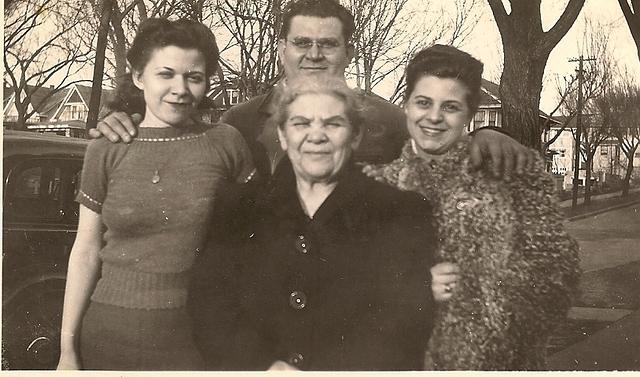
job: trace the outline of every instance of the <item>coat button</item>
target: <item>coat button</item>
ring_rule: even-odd
[[[305,238],[304,235],[298,235],[296,238],[295,242],[295,246],[298,251],[303,254],[307,254],[308,252],[308,242]]]
[[[465,210],[464,209],[471,204],[471,201],[469,200],[461,200],[457,202],[456,207],[459,211]]]
[[[300,368],[303,364],[304,358],[302,354],[298,353],[291,353],[288,359],[289,364],[298,368]]]
[[[305,308],[307,300],[307,299],[306,295],[302,292],[298,291],[293,291],[290,295],[289,300],[290,306],[295,309],[298,310]]]

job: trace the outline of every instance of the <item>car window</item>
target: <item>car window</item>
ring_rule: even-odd
[[[78,217],[78,204],[74,201],[75,195],[79,187],[79,178],[81,171],[81,161],[68,159],[31,159],[16,166],[8,177],[4,211],[5,219],[9,221],[32,222],[52,222],[70,224],[76,224]]]

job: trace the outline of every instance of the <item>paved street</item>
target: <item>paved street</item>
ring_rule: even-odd
[[[635,205],[567,223],[568,232],[577,239],[580,245],[580,252],[581,266],[585,272],[613,267],[635,261],[640,261],[640,203]]]

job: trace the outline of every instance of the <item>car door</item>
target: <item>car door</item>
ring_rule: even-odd
[[[55,368],[59,352],[59,336],[66,272],[69,254],[75,238],[78,219],[78,204],[73,200],[79,187],[82,164],[82,157],[42,156],[19,155],[4,159],[3,238],[3,317],[2,325],[3,369],[46,369]]]

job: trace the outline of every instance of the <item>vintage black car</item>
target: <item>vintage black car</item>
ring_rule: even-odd
[[[2,319],[2,369],[54,369],[59,355],[59,337],[66,273],[69,254],[75,238],[78,220],[78,204],[73,200],[79,187],[83,158],[88,140],[16,131],[5,131],[3,135],[3,202]]]

